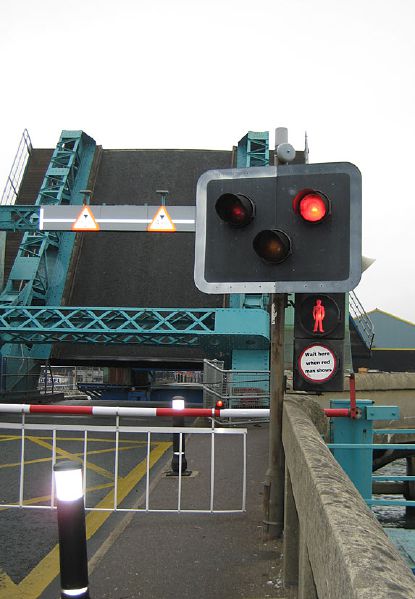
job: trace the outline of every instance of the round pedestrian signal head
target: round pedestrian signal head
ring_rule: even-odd
[[[282,230],[263,230],[255,236],[253,243],[253,247],[258,256],[262,258],[264,261],[275,264],[283,262],[291,253],[291,240]]]
[[[314,224],[322,222],[330,212],[330,202],[326,196],[320,192],[308,189],[306,189],[297,194],[294,200],[294,211],[299,214],[304,221]]]
[[[216,202],[215,208],[217,213],[222,220],[233,227],[243,227],[249,224],[253,220],[255,213],[255,206],[251,199],[245,195],[239,194],[225,193],[220,196]]]

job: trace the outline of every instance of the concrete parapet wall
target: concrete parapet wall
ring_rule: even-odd
[[[288,532],[293,532],[292,540],[286,529],[287,542],[284,551],[290,560],[297,559],[297,564],[285,564],[285,571],[290,573],[288,583],[295,584],[292,573],[297,579],[299,598],[338,599],[407,599],[415,596],[415,580],[411,571],[405,564],[394,545],[389,541],[379,524],[351,482],[332,455],[310,417],[311,411],[303,407],[312,400],[304,397],[300,399],[287,398],[284,406],[283,437],[289,493],[286,497],[286,509],[291,514]],[[293,522],[293,514],[296,514],[298,531]],[[295,552],[292,542],[298,543]]]
[[[415,373],[411,372],[395,372],[391,373],[385,372],[368,372],[364,373],[355,373],[356,391],[366,390],[370,391],[383,390],[398,390],[415,389]],[[345,382],[345,389],[349,389],[349,378],[347,376]]]

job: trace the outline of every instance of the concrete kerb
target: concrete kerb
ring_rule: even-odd
[[[394,545],[388,540],[381,527],[353,485],[333,457],[302,405],[308,399],[295,400],[291,398],[286,400],[284,408],[283,439],[287,465],[299,520],[300,544],[305,542],[318,598],[329,599],[344,597],[351,599],[407,599],[415,596],[415,581],[412,573],[403,561]],[[300,570],[299,575],[299,588],[302,584]]]

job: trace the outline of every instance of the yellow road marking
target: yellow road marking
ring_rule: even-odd
[[[108,438],[92,437],[88,436],[88,442],[95,442],[114,443],[114,438]],[[120,438],[118,443],[128,443],[138,445],[146,445],[148,441],[140,441],[132,439],[124,439]],[[0,435],[0,441],[17,440],[21,440],[21,435]],[[57,436],[57,440],[62,441],[83,441],[85,437],[67,437]],[[52,441],[53,437],[49,435],[45,436],[36,436],[40,439]]]
[[[49,456],[51,457],[40,458],[29,460],[24,461],[24,465],[30,465],[38,463],[47,462],[51,462],[53,456]],[[115,447],[111,447],[106,449],[100,450],[95,450],[87,451],[87,456],[91,455],[103,453],[111,453],[115,451]],[[13,463],[9,463],[0,465],[0,470],[15,467],[20,467],[21,461]],[[136,449],[137,446],[126,446],[118,448],[119,452],[128,450],[132,449]],[[79,457],[83,457],[84,453],[83,451],[81,452],[71,453],[71,455]]]
[[[88,461],[85,462],[87,468],[100,474],[105,478],[113,479],[114,475],[107,470]],[[82,459],[75,454],[57,447],[56,448],[56,454],[71,460],[83,463]],[[53,446],[49,443],[35,437],[27,436],[26,438],[36,444],[47,449],[53,450]]]
[[[43,496],[23,500],[23,505],[31,505],[46,502],[50,503],[51,495]],[[90,493],[97,490],[100,490],[109,488],[114,487],[114,482],[105,483],[98,485],[93,486],[86,489],[86,493]],[[14,509],[14,505],[13,508],[5,507],[0,507],[0,511],[4,511],[10,509]],[[20,506],[16,502],[15,507]]]
[[[0,599],[37,599],[44,590],[59,574],[59,548],[57,544],[32,570],[19,584],[14,583],[5,572],[0,571]],[[118,503],[123,500],[146,474],[146,458],[139,463],[124,477],[119,479],[118,488]],[[104,523],[113,512],[89,512],[86,517],[86,535],[89,540],[93,535]],[[160,442],[149,454],[150,469],[164,454],[171,445],[171,442]],[[114,503],[114,490],[111,490],[102,501],[97,504],[96,508],[111,508]]]
[[[14,440],[19,440],[22,438],[19,436],[1,435],[0,436],[0,442]]]

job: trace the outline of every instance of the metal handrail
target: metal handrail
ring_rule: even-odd
[[[24,129],[7,180],[3,192],[0,202],[0,205],[10,205],[14,204],[18,196],[20,186],[28,160],[33,148],[29,134],[27,129]]]
[[[393,449],[406,451],[415,449],[414,443],[328,443],[327,446],[331,449],[341,449],[354,450],[358,449],[381,450],[385,450],[389,451]],[[415,507],[415,501],[406,499],[393,499],[387,498],[383,499],[365,498],[366,503],[371,506],[383,506],[385,505],[396,506]],[[415,475],[372,475],[372,481],[400,481],[415,482]],[[402,429],[397,428],[393,429],[375,429],[374,432],[378,435],[384,435],[415,434],[415,428],[409,429],[410,428]]]
[[[371,350],[374,338],[374,326],[370,318],[364,309],[361,303],[354,292],[352,290],[349,294],[349,311],[356,325],[358,331],[367,347]]]

